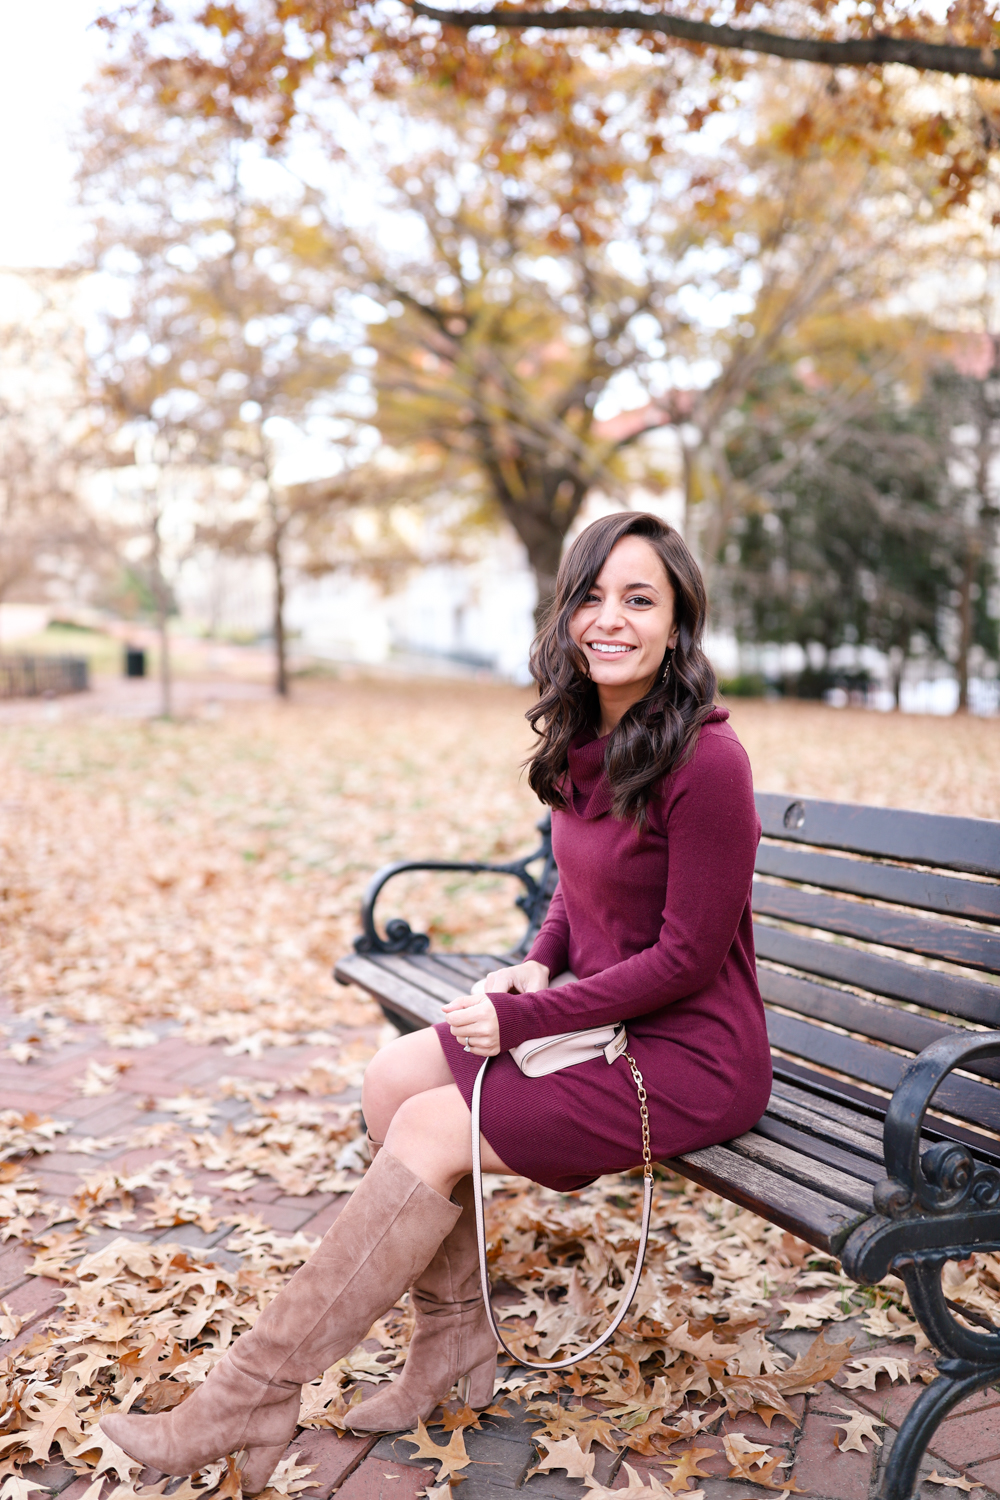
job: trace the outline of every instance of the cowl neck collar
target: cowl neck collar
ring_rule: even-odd
[[[584,820],[593,820],[609,812],[612,804],[612,792],[605,768],[605,761],[610,735],[597,737],[593,729],[587,729],[578,734],[570,744],[567,751],[571,803],[574,814]],[[729,718],[729,710],[716,706],[705,723],[722,723]]]

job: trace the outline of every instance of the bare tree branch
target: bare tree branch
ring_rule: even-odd
[[[589,28],[658,32],[686,42],[734,50],[742,50],[832,66],[862,67],[900,64],[924,71],[1000,80],[1000,51],[877,34],[865,38],[842,41],[780,34],[762,30],[691,20],[677,15],[631,10],[562,9],[558,10],[491,9],[487,11],[443,10],[426,4],[421,0],[410,0],[415,15],[464,29],[485,26],[555,30]]]

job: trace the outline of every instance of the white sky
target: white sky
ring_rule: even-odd
[[[54,266],[65,262],[78,246],[78,220],[73,206],[72,157],[66,143],[67,132],[78,115],[83,87],[104,54],[105,40],[90,24],[101,8],[98,0],[47,0],[26,4],[21,0],[0,0],[0,266]]]

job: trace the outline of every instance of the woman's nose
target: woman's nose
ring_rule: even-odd
[[[602,603],[596,623],[597,628],[607,631],[612,631],[622,627],[622,613],[620,601],[610,598],[605,598]]]

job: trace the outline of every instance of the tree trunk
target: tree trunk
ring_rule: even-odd
[[[536,633],[541,629],[555,597],[556,580],[565,535],[553,532],[551,537],[536,539],[532,546],[525,542],[531,567],[535,575],[537,598],[534,614]]]
[[[537,509],[529,510],[513,502],[504,493],[499,493],[498,498],[504,513],[524,546],[536,580],[537,598],[534,614],[536,632],[541,628],[555,595],[556,580],[566,533],[580,507],[578,503],[564,519],[540,515]]]
[[[160,691],[161,697],[160,716],[165,719],[172,718],[172,680],[168,623],[168,613],[164,602],[159,602],[157,620],[160,648]]]
[[[972,644],[973,629],[972,610],[972,589],[977,558],[976,550],[970,538],[966,545],[960,589],[959,623],[960,629],[957,667],[959,691],[958,713],[966,713],[969,708],[969,657]]]
[[[166,720],[172,718],[172,679],[169,631],[169,592],[162,569],[161,539],[159,529],[161,514],[158,506],[154,513],[151,525],[151,571],[153,590],[156,603],[159,644],[160,716]]]
[[[281,698],[288,698],[290,690],[287,662],[287,646],[284,615],[285,607],[285,573],[283,548],[284,526],[280,516],[278,503],[269,483],[268,494],[268,503],[271,525],[268,549],[273,571],[273,627],[275,651],[275,691]]]
[[[890,679],[894,711],[899,712],[901,708],[901,684],[906,661],[906,652],[898,648],[892,647],[889,652],[890,670]]]

